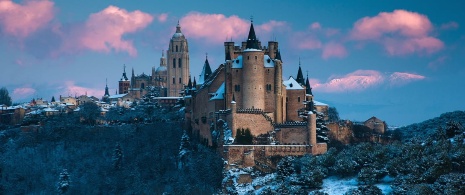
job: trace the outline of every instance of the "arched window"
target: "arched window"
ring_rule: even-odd
[[[182,65],[182,61],[180,57],[178,60],[178,66],[180,69]]]
[[[177,59],[173,58],[173,68],[176,68],[176,60]]]
[[[178,46],[176,44],[176,52],[178,52]]]

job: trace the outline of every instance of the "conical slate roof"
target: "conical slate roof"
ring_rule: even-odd
[[[260,49],[258,45],[258,40],[257,40],[253,25],[253,23],[251,23],[251,24],[248,37],[246,47],[246,49]]]

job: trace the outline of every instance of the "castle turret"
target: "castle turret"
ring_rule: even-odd
[[[308,76],[308,75],[307,73],[306,85],[305,83],[306,91],[307,96],[308,95],[312,95],[313,96],[312,92],[312,88],[311,88]]]
[[[311,147],[315,147],[317,146],[316,129],[316,114],[310,111],[309,111],[307,115],[307,129],[309,132],[309,143],[313,146]]]
[[[264,77],[265,73],[264,62],[264,51],[260,50],[258,41],[256,37],[252,23],[251,25],[246,48],[242,53],[243,61],[243,70],[242,79],[243,83],[242,104],[244,108],[250,108],[265,109],[265,90]]]

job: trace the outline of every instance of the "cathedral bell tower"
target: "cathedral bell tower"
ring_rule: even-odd
[[[167,52],[167,67],[168,71],[167,82],[167,95],[172,97],[176,97],[180,95],[180,92],[184,90],[184,86],[187,86],[189,79],[189,55],[188,44],[187,40],[181,31],[181,28],[178,21],[178,23],[176,27],[176,31],[172,37],[170,41],[169,48]]]

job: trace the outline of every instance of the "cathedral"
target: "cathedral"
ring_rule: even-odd
[[[153,67],[150,75],[143,73],[139,75],[135,75],[133,68],[130,80],[127,75],[125,67],[121,78],[118,83],[119,89],[119,94],[128,94],[134,98],[139,99],[147,93],[150,87],[154,87],[159,93],[159,97],[179,97],[184,90],[185,86],[187,86],[189,79],[189,53],[187,40],[181,31],[181,28],[178,22],[176,27],[176,31],[170,40],[169,47],[166,51],[166,58],[165,55],[165,51],[162,51],[162,56],[160,59],[160,64],[158,68]]]

